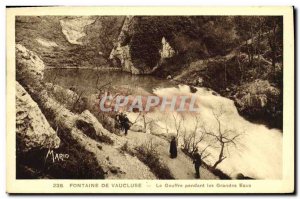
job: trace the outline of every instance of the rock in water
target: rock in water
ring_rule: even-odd
[[[30,150],[34,148],[58,148],[60,144],[60,139],[55,132],[51,127],[43,114],[36,103],[25,90],[17,81],[16,83],[16,123],[17,151],[21,152],[25,152]]]

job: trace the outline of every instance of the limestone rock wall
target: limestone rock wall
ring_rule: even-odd
[[[60,144],[60,139],[52,128],[39,108],[36,102],[33,101],[33,100],[23,87],[16,81],[16,121],[17,147],[17,151],[24,152],[28,151],[34,148],[58,148]]]
[[[72,44],[77,44],[82,45],[83,43],[79,39],[85,36],[86,36],[85,29],[86,26],[89,25],[95,21],[94,17],[88,17],[85,16],[81,17],[76,17],[72,19],[62,20],[60,20],[60,24],[62,28],[62,31],[68,41]]]
[[[21,44],[17,44],[16,47],[16,63],[18,67],[17,69],[17,73],[21,74],[19,75],[20,77],[23,76],[23,73],[30,73],[35,79],[39,80],[43,79],[44,72],[43,74],[43,72],[45,68],[45,64],[44,63],[36,53],[27,49],[22,45]]]
[[[122,28],[119,35],[116,43],[110,54],[109,59],[117,59],[119,60],[123,71],[129,72],[133,74],[140,74],[140,71],[134,65],[132,61],[130,52],[130,48],[129,44],[124,44],[129,30],[130,24],[132,23],[133,17],[134,16],[127,16],[124,20]]]
[[[162,39],[162,49],[160,51],[161,58],[170,58],[174,56],[175,55],[175,51],[171,46],[166,40],[164,36]]]

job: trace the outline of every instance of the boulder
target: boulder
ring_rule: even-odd
[[[90,111],[86,110],[81,113],[79,118],[78,121],[84,121],[84,123],[85,123],[95,129],[95,131],[94,129],[96,135],[99,136],[107,135],[111,135],[111,133],[103,127],[101,123],[98,120]]]
[[[141,125],[137,124],[133,124],[130,128],[131,131],[138,132],[143,132],[144,131],[144,127]]]
[[[50,125],[36,103],[25,90],[17,81],[16,84],[16,117],[17,151],[26,152],[34,148],[58,148],[60,144],[60,139]]]

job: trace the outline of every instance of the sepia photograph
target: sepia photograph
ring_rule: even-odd
[[[285,179],[285,148],[290,152],[294,150],[284,143],[285,136],[290,136],[293,142],[293,131],[285,130],[284,115],[284,96],[290,95],[293,101],[293,90],[285,90],[284,71],[293,76],[293,48],[285,46],[284,14],[288,10],[292,17],[292,9],[285,9],[283,14],[255,14],[251,15],[237,14],[176,14],[170,15],[133,14],[76,14],[66,15],[52,13],[42,14],[15,13],[12,19],[14,24],[12,58],[15,65],[11,65],[13,77],[9,78],[14,90],[11,114],[15,124],[7,134],[14,134],[15,149],[10,151],[14,158],[15,180],[25,182],[45,180],[101,180],[66,184],[52,183],[51,187],[86,188],[105,186],[96,183],[112,182],[111,188],[144,186],[137,181],[124,184],[125,180],[171,180],[167,187],[177,187],[174,183],[189,179],[190,184],[198,183],[201,188],[201,182],[212,182],[216,188],[251,188],[251,182],[266,180],[280,181]],[[286,49],[291,50],[291,65],[286,65],[284,61]],[[290,118],[293,123],[293,113],[286,118]],[[237,179],[240,183],[234,184]]]

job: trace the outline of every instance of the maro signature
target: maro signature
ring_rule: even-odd
[[[54,163],[57,162],[61,162],[65,161],[70,158],[69,154],[61,153],[55,153],[54,150],[49,148],[45,158],[45,162],[48,158],[52,159],[53,164]]]

